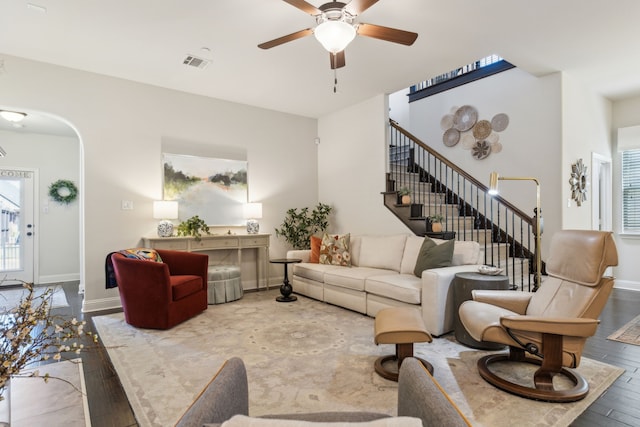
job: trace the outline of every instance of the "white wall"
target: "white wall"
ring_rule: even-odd
[[[80,189],[83,201],[79,226],[84,229],[81,276],[86,289],[84,310],[95,310],[120,305],[116,289],[105,290],[104,266],[105,256],[112,251],[137,245],[142,235],[154,235],[156,222],[152,217],[152,202],[162,196],[161,148],[163,139],[183,140],[193,144],[214,144],[220,146],[236,146],[246,150],[249,167],[249,199],[263,202],[262,232],[272,232],[280,224],[287,208],[313,205],[318,201],[316,136],[317,120],[212,99],[13,57],[4,56],[5,72],[0,78],[0,91],[3,105],[48,112],[66,119],[78,132],[83,150]],[[284,256],[287,246],[272,235],[271,257]],[[121,200],[134,201],[134,210],[121,210]]]
[[[592,229],[593,198],[592,197],[591,174],[593,170],[592,157],[594,153],[610,159],[612,154],[611,127],[611,119],[612,109],[611,102],[589,90],[576,79],[565,73],[562,80],[562,113],[563,125],[561,175],[561,186],[562,194],[560,202],[562,209],[562,229]],[[587,189],[587,200],[579,207],[571,198],[571,186],[569,182],[571,175],[572,167],[580,158],[586,166],[589,182]]]
[[[340,233],[371,234],[410,233],[410,231],[384,206],[382,193],[385,189],[386,155],[388,120],[388,104],[385,95],[380,95],[366,101],[324,117],[319,120],[318,180],[320,201],[331,204],[335,208],[331,231]]]
[[[56,203],[48,196],[48,186],[59,179],[71,180],[78,185],[79,179],[79,142],[77,138],[5,131],[0,131],[0,144],[8,154],[0,159],[0,168],[10,168],[19,167],[37,170],[38,182],[37,197],[34,215],[35,231],[38,235],[39,249],[37,256],[39,277],[34,277],[34,283],[47,283],[61,281],[80,280],[79,229],[79,201],[77,200],[67,205]]]
[[[561,121],[561,75],[558,73],[539,78],[516,68],[411,103],[409,116],[400,108],[392,108],[389,116],[418,138],[457,165],[488,186],[490,173],[495,170],[502,176],[538,178],[541,184],[541,204],[544,221],[544,232],[542,240],[543,260],[548,249],[549,236],[562,227],[561,217],[562,213],[561,201],[564,184],[561,171],[562,126]],[[461,143],[449,148],[442,143],[443,131],[439,123],[443,116],[463,105],[471,105],[478,110],[478,120],[491,120],[497,113],[506,113],[509,117],[509,126],[499,134],[503,150],[482,160],[477,160],[471,156],[471,151],[463,149]],[[500,195],[531,216],[536,203],[536,184],[532,181],[500,181]],[[400,116],[395,115],[396,110],[400,112]]]
[[[613,182],[614,182],[613,214],[614,230],[619,233],[622,229],[621,212],[622,199],[621,194],[621,157],[617,149],[617,129],[640,125],[640,97],[635,97],[613,103],[612,126],[612,138],[614,142],[613,160],[614,164]],[[616,270],[616,286],[640,290],[640,267],[638,263],[640,256],[640,236],[622,235],[617,237],[616,242],[618,246],[619,258],[619,266]]]

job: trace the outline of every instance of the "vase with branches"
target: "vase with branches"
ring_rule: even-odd
[[[85,330],[86,321],[79,321],[75,318],[68,318],[52,313],[51,304],[54,288],[47,288],[43,293],[36,293],[32,283],[22,283],[26,291],[16,307],[0,308],[0,331],[2,335],[0,342],[0,401],[6,401],[12,378],[21,377],[40,377],[46,382],[53,378],[68,382],[63,379],[50,376],[46,371],[46,364],[36,370],[23,371],[31,366],[51,360],[56,361],[66,358],[67,354],[76,355],[94,345],[98,342],[98,336],[90,331]]]

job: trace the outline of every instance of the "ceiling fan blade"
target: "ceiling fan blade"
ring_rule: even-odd
[[[353,0],[347,4],[346,9],[350,14],[354,15],[358,15],[360,14],[378,2],[378,0]]]
[[[330,53],[330,59],[331,69],[335,69],[343,67],[346,65],[345,58],[345,54],[344,50],[334,54]]]
[[[304,12],[314,16],[323,13],[319,9],[303,0],[282,0],[289,4],[303,11]]]
[[[258,47],[262,49],[269,49],[276,46],[307,36],[313,33],[312,29],[308,28],[308,29],[303,30],[287,35],[274,39],[270,41],[259,44]]]
[[[368,37],[374,38],[410,46],[414,43],[419,34],[402,30],[365,23],[360,23],[356,34]]]

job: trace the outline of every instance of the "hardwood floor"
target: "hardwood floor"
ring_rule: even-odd
[[[608,336],[640,313],[640,292],[618,289],[614,290],[601,316],[601,322],[596,335],[587,341],[584,356],[624,368],[626,372],[571,425],[578,427],[609,427],[640,426],[640,347],[607,340]],[[105,350],[102,348],[97,351],[82,353],[91,419],[93,427],[117,427],[138,426],[123,389]],[[66,295],[71,306],[62,313],[86,319],[88,325],[93,329],[92,317],[108,313],[107,311],[82,314],[80,310],[82,301],[77,292],[78,284],[64,284]]]

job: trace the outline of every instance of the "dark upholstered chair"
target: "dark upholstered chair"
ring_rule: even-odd
[[[164,250],[157,250],[163,262],[158,262],[128,258],[119,253],[114,253],[111,258],[125,316],[126,322],[136,327],[156,329],[168,329],[186,320],[207,309],[207,281],[208,255],[204,254]]]
[[[587,230],[566,230],[555,233],[552,238],[547,265],[548,276],[535,293],[514,291],[473,291],[473,301],[466,301],[459,308],[461,322],[475,340],[509,345],[509,353],[485,356],[478,361],[479,374],[491,384],[504,390],[531,399],[559,402],[578,401],[587,395],[589,388],[585,379],[571,369],[579,365],[583,348],[587,338],[595,334],[599,316],[606,303],[614,284],[614,278],[604,276],[605,269],[618,263],[617,250],[611,233]],[[488,368],[490,364],[504,361],[517,361],[541,365],[534,375],[534,388],[514,383],[498,376]],[[557,374],[562,374],[570,380],[574,387],[566,389],[554,389],[553,378]]]
[[[398,416],[422,419],[422,427],[467,427],[471,425],[454,404],[431,375],[416,358],[406,358],[401,367],[398,385]],[[239,358],[235,357],[226,361],[217,373],[177,423],[175,427],[190,427],[217,426],[237,415],[249,416],[249,403],[247,374],[243,361]],[[274,415],[262,416],[280,424],[285,420],[292,420],[323,423],[345,423],[354,422],[361,423],[390,417],[389,415],[369,412],[317,412]]]

